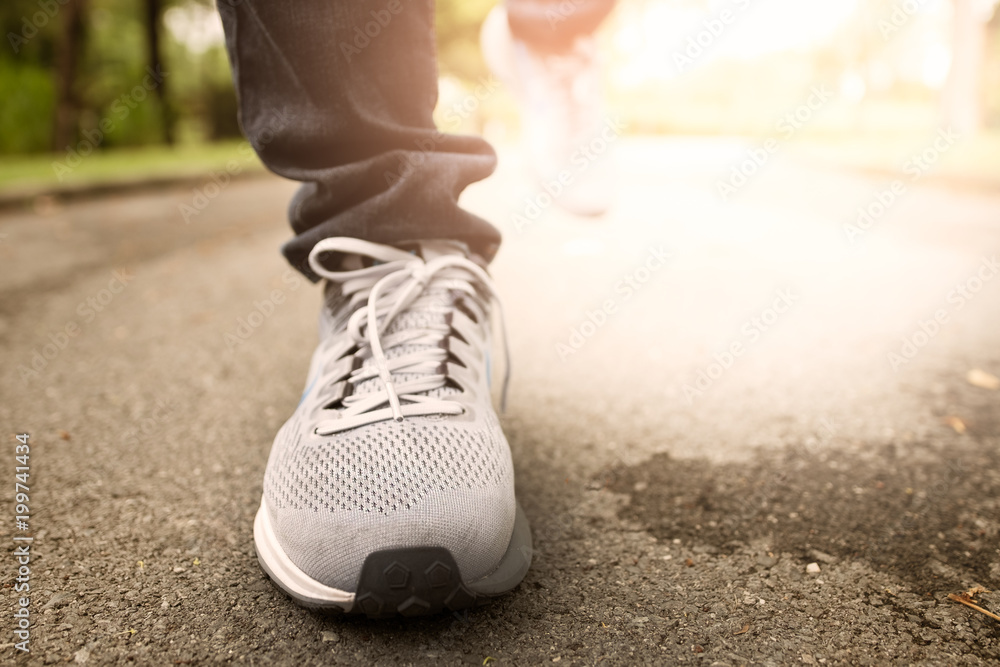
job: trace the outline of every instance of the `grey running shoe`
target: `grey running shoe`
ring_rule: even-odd
[[[496,298],[490,277],[459,242],[415,243],[413,252],[344,237],[319,241],[308,259],[313,270],[327,280],[326,301],[320,320],[320,343],[313,357],[306,389],[296,410],[276,436],[265,473],[263,499],[253,527],[258,560],[274,582],[300,604],[377,617],[427,614],[467,608],[516,587],[530,566],[532,542],[527,520],[516,502],[510,451],[490,399],[490,320]],[[319,259],[328,252],[337,256],[339,271],[330,271]]]

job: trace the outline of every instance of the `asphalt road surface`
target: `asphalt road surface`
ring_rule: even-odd
[[[315,337],[318,290],[288,271],[276,248],[288,236],[283,214],[294,185],[272,177],[183,189],[66,204],[38,200],[34,210],[0,217],[0,422],[4,426],[1,660],[7,664],[453,664],[496,665],[691,664],[695,665],[994,664],[1000,657],[1000,621],[947,598],[975,586],[1000,589],[1000,242],[1000,193],[935,185],[931,178],[865,176],[778,154],[723,202],[718,186],[746,156],[746,146],[726,141],[627,139],[618,146],[619,188],[616,209],[597,220],[563,214],[523,183],[517,156],[505,156],[498,175],[466,192],[466,205],[502,226],[506,242],[492,268],[504,298],[513,357],[511,400],[503,422],[514,452],[519,498],[532,522],[537,552],[528,578],[507,597],[467,614],[388,622],[328,617],[298,608],[270,584],[253,556],[252,527],[271,439],[298,400]],[[30,655],[15,648],[18,601],[16,536],[30,536]],[[29,530],[15,524],[15,433],[30,435]],[[977,605],[1000,612],[1000,593],[978,593]],[[859,206],[873,212],[858,226]]]

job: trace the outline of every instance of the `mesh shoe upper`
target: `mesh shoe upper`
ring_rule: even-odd
[[[488,276],[455,259],[456,247],[426,245],[423,258],[394,249],[347,239],[327,239],[313,252],[367,250],[376,255],[370,267],[355,262],[356,269],[326,273],[332,288],[321,319],[321,343],[313,357],[307,389],[297,410],[277,434],[265,474],[264,499],[278,542],[290,560],[307,575],[327,586],[352,592],[366,555],[382,549],[422,546],[447,547],[468,582],[490,574],[504,554],[513,529],[515,509],[511,455],[490,401],[488,370],[489,322]]]

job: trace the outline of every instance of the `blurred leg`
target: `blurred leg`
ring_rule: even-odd
[[[433,27],[433,4],[427,0],[362,0],[281,2],[277,0],[219,0],[237,92],[242,129],[266,166],[278,174],[304,183],[290,205],[289,217],[296,236],[282,250],[291,263],[315,280],[306,260],[312,247],[324,237],[349,236],[386,244],[433,238],[461,240],[489,260],[499,246],[500,234],[487,222],[458,207],[457,198],[466,186],[489,175],[495,169],[496,155],[482,138],[442,134],[436,130],[431,116],[437,99],[437,71]]]
[[[616,0],[506,0],[506,6],[509,26],[513,37],[525,43],[536,51],[543,53],[563,53],[569,51],[578,36],[591,34],[595,31],[614,8]]]
[[[489,69],[515,94],[521,113],[523,142],[533,178],[539,186],[557,180],[564,185],[553,198],[555,204],[567,211],[582,216],[603,215],[613,205],[615,176],[611,160],[594,158],[581,149],[597,139],[605,146],[609,130],[616,137],[621,129],[617,123],[611,123],[605,111],[598,42],[593,34],[614,7],[614,0],[506,0],[505,5],[495,7],[485,21],[481,33],[481,46]]]

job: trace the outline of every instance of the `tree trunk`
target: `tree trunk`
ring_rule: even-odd
[[[162,0],[146,0],[146,23],[147,61],[154,72],[164,72],[159,27],[162,10]],[[172,109],[168,104],[166,78],[161,78],[155,90],[160,105],[165,143],[174,145],[174,115]]]
[[[68,0],[61,10],[61,37],[56,44],[55,70],[56,82],[56,104],[53,122],[52,151],[64,151],[75,140],[78,127],[79,103],[74,87],[75,77],[84,39],[84,19],[85,11],[84,0]]]

